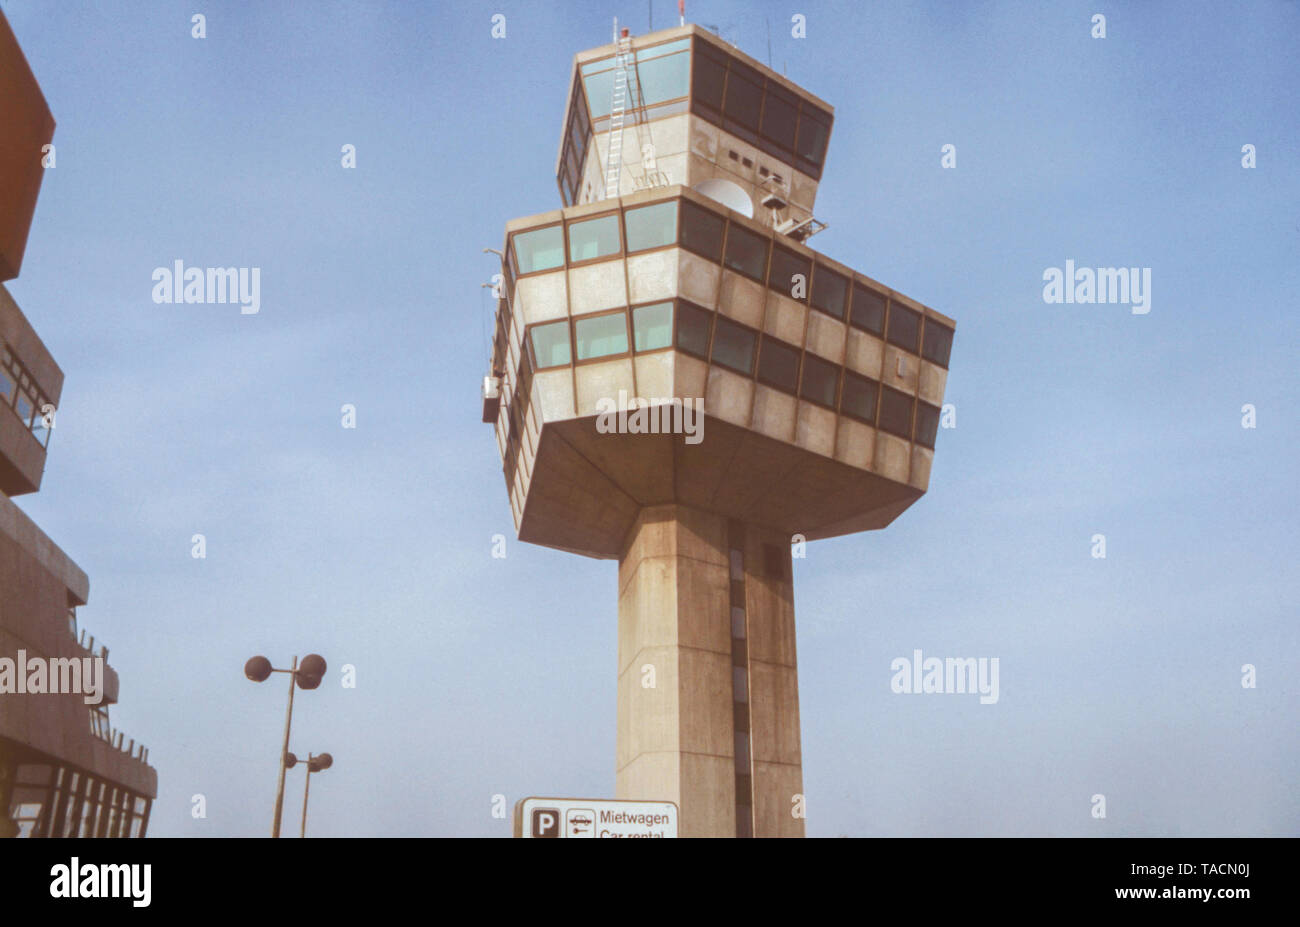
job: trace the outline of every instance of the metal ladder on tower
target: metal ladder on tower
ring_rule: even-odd
[[[610,121],[605,170],[605,198],[618,197],[622,165],[622,150],[628,91],[628,57],[631,52],[631,37],[625,34],[618,37],[616,63],[610,113]]]

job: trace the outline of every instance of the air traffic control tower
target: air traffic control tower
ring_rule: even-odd
[[[518,538],[590,557],[619,560],[616,798],[677,802],[682,836],[803,836],[802,777],[792,581],[792,538],[821,539],[886,527],[928,488],[955,322],[807,245],[824,226],[813,213],[833,118],[832,106],[702,29],[686,24],[582,52],[575,58],[556,169],[564,208],[508,222],[489,377],[484,382],[483,420],[494,425]],[[697,435],[651,431],[637,401],[683,408],[655,420],[689,427],[687,409],[702,400],[702,428]]]

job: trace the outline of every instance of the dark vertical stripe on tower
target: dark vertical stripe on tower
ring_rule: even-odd
[[[733,711],[736,812],[736,836],[742,838],[754,837],[751,733],[749,692],[748,637],[745,586],[746,567],[744,558],[745,530],[741,522],[729,521],[728,528],[731,642],[733,689]]]

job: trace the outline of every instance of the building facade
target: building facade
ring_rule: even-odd
[[[0,836],[144,836],[158,778],[147,762],[148,751],[111,727],[108,707],[117,701],[120,680],[108,663],[108,650],[79,628],[77,610],[88,600],[88,580],[84,572],[13,502],[14,497],[39,491],[62,390],[64,375],[3,283],[18,276],[54,130],[54,118],[4,16],[0,11]]]

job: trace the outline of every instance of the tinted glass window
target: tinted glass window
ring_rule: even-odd
[[[677,348],[702,359],[707,359],[712,313],[689,303],[679,302],[677,306]]]
[[[512,238],[516,261],[520,274],[561,267],[564,263],[563,234],[561,226],[553,226],[517,234]]]
[[[726,117],[753,131],[758,131],[763,95],[763,78],[738,62],[732,62],[726,88],[726,101],[724,111]]]
[[[822,162],[829,133],[829,119],[816,110],[812,110],[805,105],[799,121],[797,154],[819,166]]]
[[[713,213],[683,200],[681,204],[682,214],[681,245],[715,262],[721,262],[725,220]]]
[[[671,244],[676,240],[677,200],[676,200],[637,209],[629,210],[625,213],[627,248],[628,252],[634,252]]]
[[[760,353],[758,377],[761,382],[789,393],[795,393],[798,380],[799,350],[787,344],[764,337]]]
[[[926,359],[944,367],[948,366],[953,337],[953,330],[939,324],[932,319],[926,319],[924,327],[924,336],[922,356]]]
[[[635,349],[639,352],[668,347],[672,344],[672,303],[667,302],[633,309],[633,320]]]
[[[904,438],[911,438],[911,432],[913,399],[905,394],[889,387],[882,387],[879,424],[882,429]]]
[[[746,375],[752,374],[754,347],[756,343],[756,333],[725,318],[718,317],[713,342],[712,361]]]
[[[895,302],[890,305],[887,339],[891,343],[915,353],[918,349],[920,329],[920,314]]]
[[[848,290],[848,280],[823,266],[818,265],[815,272],[812,290],[812,305],[838,319],[843,319]]]
[[[624,311],[619,313],[575,320],[574,324],[577,349],[577,359],[582,360],[624,353],[628,351],[627,319]]]
[[[16,388],[15,382],[12,376],[7,369],[0,367],[0,401],[7,404],[12,403],[13,394]]]
[[[874,423],[877,392],[878,387],[875,382],[846,371],[844,375],[844,381],[841,402],[841,412],[867,423]]]
[[[916,442],[928,448],[934,449],[940,418],[940,409],[923,402],[918,402],[916,417]]]
[[[807,302],[811,266],[809,261],[791,252],[779,247],[773,247],[770,264],[769,287],[775,291],[801,302]],[[796,296],[796,291],[802,295]]]
[[[34,406],[27,394],[20,390],[18,396],[15,408],[19,417],[26,426],[30,426]]]
[[[853,325],[878,335],[882,334],[884,330],[885,306],[885,298],[876,292],[855,284],[853,288],[852,309],[852,315],[851,320]]]
[[[703,47],[703,43],[698,43],[694,54],[692,88],[693,100],[707,105],[718,111],[722,110],[724,84],[726,73],[726,65],[708,54]]]
[[[786,149],[794,150],[797,121],[797,102],[769,84],[762,119],[762,133],[765,137]]]
[[[593,119],[598,119],[609,114],[611,107],[615,72],[611,69],[584,78],[585,91]],[[608,64],[612,65],[612,59]]]
[[[687,53],[682,52],[639,62],[637,66],[637,75],[644,101],[647,105],[687,96],[690,58]]]
[[[834,409],[840,369],[838,366],[811,354],[805,354],[800,394],[804,398]]]
[[[542,368],[569,364],[571,359],[569,333],[569,325],[567,320],[536,326],[530,330],[536,367]]]
[[[727,239],[725,266],[761,282],[764,280],[767,245],[766,239],[732,222]]]
[[[619,253],[620,245],[617,215],[610,215],[571,224],[568,228],[569,238],[570,260],[574,262],[599,258]]]

